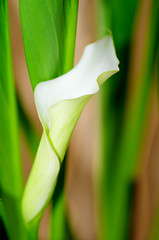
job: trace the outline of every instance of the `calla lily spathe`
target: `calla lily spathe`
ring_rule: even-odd
[[[43,127],[43,133],[34,164],[27,182],[22,201],[22,207],[24,219],[26,223],[30,221],[40,213],[44,209],[52,194],[55,186],[61,163],[64,157],[71,136],[74,128],[83,109],[94,93],[98,92],[99,88],[108,78],[119,70],[118,66],[119,62],[116,56],[112,38],[111,36],[106,36],[105,38],[87,46],[81,59],[77,66],[75,67],[69,72],[55,79],[39,83],[36,87],[34,92],[35,102],[39,117]]]

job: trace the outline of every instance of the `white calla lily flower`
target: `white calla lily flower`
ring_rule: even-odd
[[[106,36],[105,38],[87,46],[81,59],[77,66],[75,67],[69,72],[55,79],[39,83],[36,87],[34,94],[37,111],[44,130],[35,160],[29,178],[27,182],[22,201],[22,207],[24,219],[26,223],[30,221],[42,211],[48,202],[53,192],[61,164],[68,146],[71,135],[81,113],[86,104],[92,96],[94,94],[99,90],[100,85],[104,83],[108,78],[119,70],[118,66],[119,62],[117,58],[111,36]]]

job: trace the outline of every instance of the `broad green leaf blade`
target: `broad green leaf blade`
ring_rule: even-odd
[[[44,131],[36,158],[28,181],[25,190],[22,203],[24,219],[26,223],[30,222],[33,219],[41,212],[49,200],[54,188],[59,170],[60,164],[64,157],[70,138],[76,123],[83,109],[93,94],[99,91],[99,86],[113,74],[119,70],[118,66],[119,62],[116,56],[113,42],[111,36],[107,36],[101,40],[89,45],[85,50],[82,58],[78,65],[69,72],[61,76],[56,79],[44,82],[38,84],[35,90],[35,101],[37,109]]]
[[[76,24],[78,4],[78,0],[58,0],[60,1],[52,0],[29,0],[27,1],[23,0],[19,0],[20,11],[20,15],[22,31],[25,52],[27,65],[31,82],[34,90],[36,85],[40,82],[48,80],[54,78],[71,69],[73,64],[74,49],[75,43],[76,28]]]

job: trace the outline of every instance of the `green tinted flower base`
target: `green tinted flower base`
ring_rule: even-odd
[[[118,66],[119,62],[116,56],[113,42],[111,36],[107,36],[101,40],[87,46],[81,59],[77,66],[67,73],[55,79],[40,83],[36,86],[34,94],[36,107],[44,130],[35,160],[29,178],[27,182],[22,201],[22,208],[24,220],[27,224],[30,222],[44,210],[53,193],[62,161],[66,152],[73,130],[81,114],[83,109],[92,96],[99,91],[99,88],[108,78],[119,70]]]

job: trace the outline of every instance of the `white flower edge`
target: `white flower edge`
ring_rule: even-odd
[[[22,201],[22,206],[23,216],[26,223],[30,222],[35,217],[44,209],[52,194],[60,167],[60,164],[63,159],[65,153],[73,130],[80,115],[87,102],[88,102],[92,95],[98,92],[100,85],[108,79],[108,78],[119,70],[118,66],[119,62],[116,55],[111,35],[103,38],[103,39],[89,45],[85,48],[84,53],[79,63],[69,72],[55,79],[40,83],[36,86],[34,94],[37,111],[44,130],[34,164],[28,179],[25,189]]]
[[[51,121],[49,112],[49,108],[62,100],[78,98],[86,95],[90,95],[94,94],[99,91],[99,86],[107,79],[112,75],[119,70],[118,66],[119,62],[116,56],[113,41],[111,36],[107,36],[102,39],[85,47],[83,55],[81,59],[77,65],[73,69],[67,73],[55,79],[39,83],[36,87],[34,94],[36,106],[40,119],[42,123],[43,127],[50,127]]]

